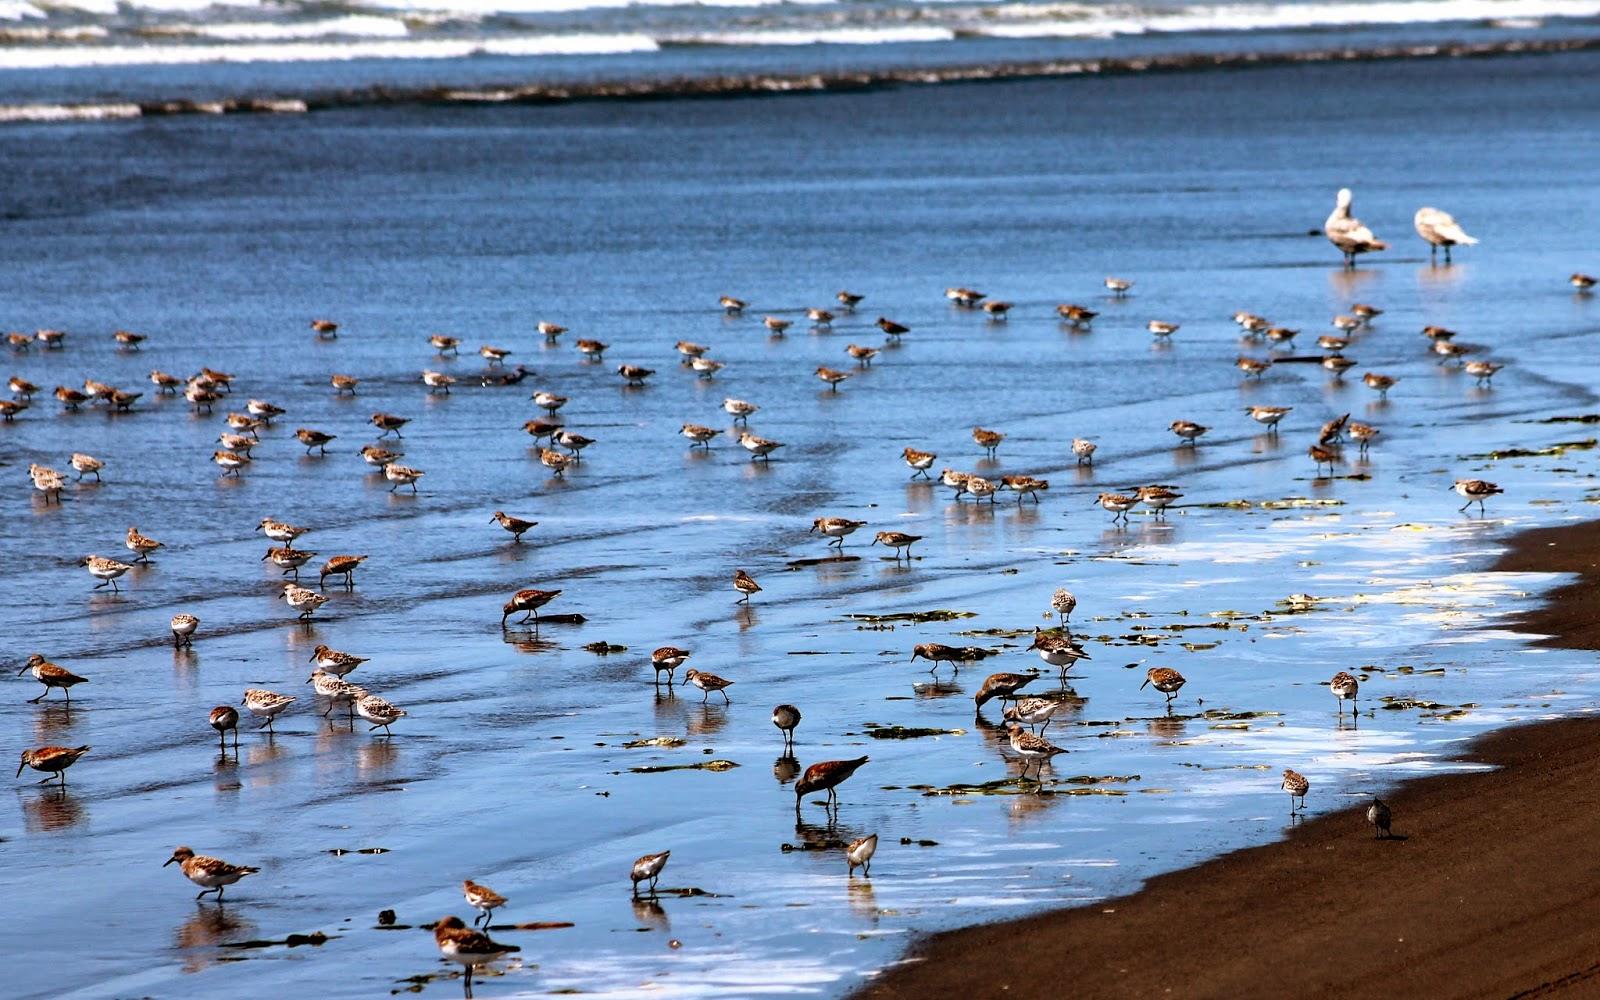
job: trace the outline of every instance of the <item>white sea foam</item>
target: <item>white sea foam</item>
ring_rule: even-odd
[[[177,25],[165,29],[164,33],[185,34],[230,41],[267,41],[311,39],[327,37],[372,38],[404,38],[410,33],[405,22],[397,18],[368,15],[352,15],[342,17],[302,22],[236,22],[209,24]]]
[[[864,27],[860,28],[835,28],[723,32],[669,37],[662,40],[664,44],[681,45],[766,46],[798,46],[828,44],[857,45],[951,41],[957,36],[953,29],[933,27]]]

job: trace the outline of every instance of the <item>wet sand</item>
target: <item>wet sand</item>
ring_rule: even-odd
[[[1600,838],[1600,789],[1593,780],[1600,757],[1600,717],[1580,716],[1496,731],[1473,742],[1460,759],[1496,769],[1415,779],[1385,797],[1394,812],[1393,839],[1376,839],[1364,819],[1365,803],[1306,821],[1281,842],[1234,852],[1203,865],[1152,879],[1136,894],[1080,908],[938,934],[916,944],[907,960],[855,995],[866,1000],[936,996],[1149,997],[1347,996],[1516,997],[1592,995],[1600,986],[1595,944],[1600,934],[1600,864],[1582,848]],[[1511,572],[1575,572],[1579,579],[1550,593],[1547,604],[1517,621],[1516,628],[1545,636],[1540,645],[1600,649],[1600,521],[1520,532],[1492,569]]]

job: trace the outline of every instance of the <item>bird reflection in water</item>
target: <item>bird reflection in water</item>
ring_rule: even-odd
[[[256,924],[219,905],[212,907],[197,907],[193,915],[177,926],[174,932],[174,946],[184,953],[182,969],[186,973],[200,972],[221,960],[223,956],[215,950],[227,942],[247,939],[254,936]]]
[[[780,785],[788,785],[798,777],[801,769],[798,759],[793,756],[785,755],[776,759],[773,766],[773,774]]]
[[[527,654],[539,654],[553,651],[559,648],[559,644],[555,641],[539,638],[536,633],[530,630],[505,630],[504,635],[504,641],[515,648],[519,652]]]
[[[1153,718],[1147,721],[1147,730],[1150,735],[1160,740],[1169,741],[1179,740],[1185,735],[1188,721],[1187,717],[1175,716],[1170,716],[1159,718]]]
[[[76,718],[70,705],[63,702],[56,705],[42,705],[35,712],[33,723],[34,738],[36,745],[44,746],[65,742],[65,735],[70,732]]]
[[[82,802],[63,787],[57,787],[42,789],[35,794],[21,792],[25,829],[30,833],[48,833],[68,829],[82,822],[87,816]]]
[[[954,677],[948,680],[943,680],[936,677],[929,681],[921,681],[913,684],[913,692],[917,700],[928,700],[953,696],[960,694],[964,691]]]
[[[759,614],[751,604],[740,604],[735,616],[735,620],[740,631],[744,632],[754,628],[759,622]]]
[[[670,920],[658,896],[634,896],[631,901],[634,918],[642,928],[653,931],[671,932]]]
[[[852,913],[876,927],[879,923],[880,911],[875,895],[874,883],[869,879],[851,879],[846,882],[847,901]]]
[[[363,743],[359,748],[357,754],[357,768],[362,777],[367,778],[383,777],[392,770],[398,761],[400,751],[391,740],[372,740]]]
[[[686,732],[692,736],[718,735],[726,726],[728,721],[727,706],[707,702],[696,706],[689,713],[686,720]]]

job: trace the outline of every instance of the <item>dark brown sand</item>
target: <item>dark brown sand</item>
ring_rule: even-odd
[[[907,960],[856,993],[857,998],[998,997],[1371,997],[1462,998],[1600,997],[1600,782],[1600,717],[1585,716],[1506,729],[1476,741],[1462,759],[1495,765],[1497,770],[1413,780],[1386,798],[1394,813],[1394,840],[1376,840],[1364,819],[1364,806],[1315,817],[1277,843],[1236,852],[1196,867],[1153,879],[1134,895],[1086,907],[928,936],[913,947]],[[1541,644],[1600,649],[1600,522],[1525,532],[1493,570],[1580,572],[1580,581],[1552,592],[1546,605],[1525,617],[1516,627],[1552,636]]]

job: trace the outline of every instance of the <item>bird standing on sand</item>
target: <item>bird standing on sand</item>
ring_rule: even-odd
[[[1377,238],[1362,222],[1351,215],[1352,193],[1349,188],[1341,188],[1337,195],[1335,208],[1324,223],[1324,235],[1343,253],[1346,267],[1354,268],[1356,256],[1363,253],[1386,250],[1389,244]]]
[[[1413,219],[1414,227],[1419,236],[1430,244],[1430,259],[1435,259],[1440,246],[1444,248],[1446,264],[1451,263],[1451,247],[1455,245],[1469,246],[1478,244],[1478,240],[1465,233],[1449,213],[1430,207],[1423,207],[1416,212]]]
[[[656,683],[659,684],[661,672],[666,671],[669,688],[673,683],[673,674],[676,668],[684,662],[692,655],[690,651],[676,647],[664,646],[654,650],[651,655],[651,661],[655,674]]]
[[[1026,780],[1029,763],[1038,762],[1042,771],[1042,763],[1057,754],[1066,752],[1063,748],[1056,746],[1041,736],[1037,735],[1025,728],[1019,722],[1007,722],[1008,736],[1011,749],[1023,759],[1022,780]],[[1037,772],[1034,780],[1038,781]]]
[[[1302,775],[1291,769],[1284,769],[1281,788],[1291,794],[1291,813],[1305,810],[1305,799],[1310,787],[1309,781]],[[1299,807],[1294,804],[1297,797],[1300,801]]]
[[[1392,814],[1389,806],[1381,800],[1374,797],[1366,812],[1366,821],[1373,827],[1375,839],[1387,839],[1392,836],[1391,827]]]
[[[511,516],[506,514],[502,511],[497,511],[492,515],[491,523],[497,523],[505,530],[513,534],[514,542],[520,543],[522,535],[536,526],[538,522]]]
[[[725,704],[732,704],[725,689],[735,682],[718,676],[694,669],[685,672],[686,682],[702,690],[703,694],[703,703],[708,700],[710,693],[715,692],[721,693],[725,700]]]
[[[1484,513],[1484,502],[1488,497],[1505,492],[1502,488],[1492,482],[1476,479],[1456,480],[1452,488],[1460,495],[1465,498],[1466,502],[1459,510],[1464,513],[1474,502],[1480,506],[1480,514]]]

